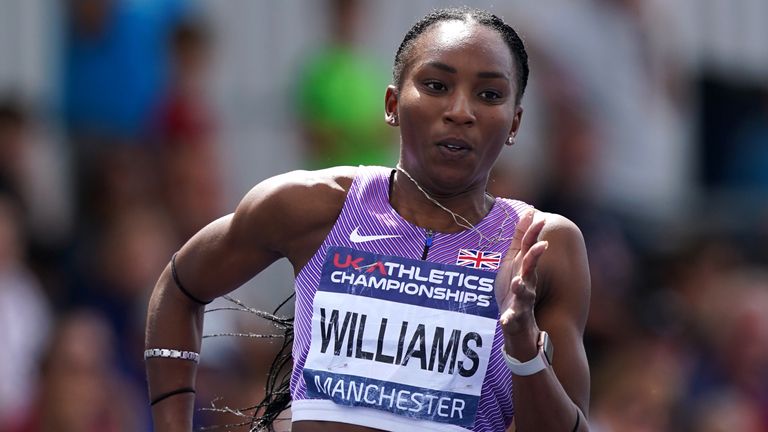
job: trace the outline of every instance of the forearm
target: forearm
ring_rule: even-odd
[[[540,431],[565,432],[576,431],[583,432],[589,430],[585,417],[564,391],[552,370],[549,369],[527,377],[513,377],[516,432]]]
[[[147,318],[145,345],[145,349],[162,348],[196,352],[200,351],[204,307],[190,300],[175,286],[170,274],[170,269],[166,268],[156,286],[150,299]],[[185,388],[195,388],[196,363],[190,360],[162,358],[149,358],[146,362],[150,398],[153,400],[166,393]],[[166,398],[156,403],[152,407],[154,430],[160,432],[182,431],[189,432],[192,428],[192,418],[194,406],[194,392],[184,392]]]
[[[518,223],[513,241],[496,277],[496,293],[500,308],[500,323],[504,337],[504,350],[518,362],[509,361],[510,369],[519,372],[512,377],[516,432],[553,432],[588,431],[587,416],[589,408],[589,368],[583,344],[583,334],[589,308],[589,270],[583,238],[575,224],[560,216],[548,214],[534,222],[535,214],[529,211]],[[547,330],[548,338],[540,338],[541,329]],[[525,367],[519,365],[537,359]],[[543,355],[539,356],[540,343]]]
[[[516,432],[527,432],[531,431],[554,432],[589,431],[585,415],[569,396],[558,379],[553,368],[549,368],[528,376],[518,376],[513,374],[513,394],[515,410],[515,418]],[[537,355],[538,349],[534,335],[512,341],[507,337],[505,349],[510,355],[518,359],[528,360]]]

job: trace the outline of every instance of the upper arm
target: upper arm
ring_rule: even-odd
[[[549,333],[555,347],[553,365],[555,373],[565,390],[586,416],[589,408],[590,377],[589,368],[583,343],[583,335],[589,309],[590,297],[590,277],[586,251],[582,234],[575,224],[562,216],[546,213],[547,222],[540,238],[549,242],[549,247],[540,260],[538,274],[541,294],[535,309],[536,320],[540,328]]]
[[[192,237],[180,250],[177,259],[177,272],[186,289],[202,300],[209,300],[232,291],[282,257],[294,258],[292,247],[300,250],[311,248],[303,239],[311,240],[316,237],[315,232],[331,225],[342,205],[345,192],[335,179],[320,172],[313,173],[297,171],[268,179],[254,187],[241,201],[234,212],[211,223]]]

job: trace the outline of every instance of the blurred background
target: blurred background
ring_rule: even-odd
[[[280,0],[0,0],[0,368],[0,431],[151,431],[142,356],[144,316],[150,291],[173,251],[207,222],[232,211],[241,196],[262,179],[289,170],[343,164],[395,165],[398,137],[383,122],[383,97],[394,53],[408,27],[432,8],[461,3],[435,0]],[[595,431],[768,431],[768,36],[768,0],[515,0],[471,2],[502,16],[524,35],[531,58],[531,82],[524,100],[524,122],[517,144],[504,152],[494,172],[491,193],[527,200],[544,210],[562,213],[580,225],[589,251],[593,285],[591,312],[585,337],[592,374],[591,422]],[[267,368],[280,342],[220,336],[205,340],[197,388],[199,407],[247,407],[262,399]],[[233,294],[251,307],[271,311],[292,292],[292,270],[282,261]],[[218,311],[206,315],[206,333],[276,331],[248,312]],[[243,422],[238,415],[198,411],[198,426]],[[221,299],[208,308],[229,305]]]

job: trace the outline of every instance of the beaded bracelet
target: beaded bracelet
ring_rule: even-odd
[[[199,353],[190,351],[185,351],[170,349],[153,348],[145,350],[144,355],[145,360],[151,358],[161,358],[180,359],[192,361],[198,364],[199,360]]]

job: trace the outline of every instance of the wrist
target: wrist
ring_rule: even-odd
[[[529,326],[514,333],[510,333],[504,332],[504,336],[505,342],[504,347],[507,354],[523,361],[533,358],[538,352],[538,341],[540,332],[539,327],[535,325]]]
[[[535,355],[531,356],[527,356],[522,358],[518,355],[511,355],[507,352],[505,347],[503,354],[508,367],[514,375],[523,376],[527,376],[535,374],[543,370],[548,368],[552,365],[553,355],[553,346],[549,337],[548,333],[544,331],[540,331],[537,339]]]

